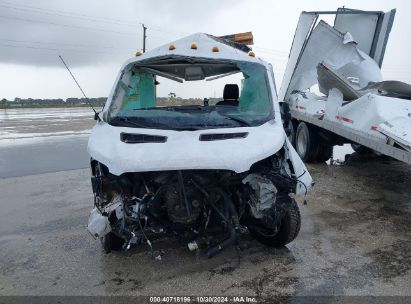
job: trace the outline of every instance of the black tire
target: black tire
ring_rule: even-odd
[[[373,150],[370,149],[366,147],[359,144],[352,143],[351,146],[355,152],[356,152],[361,155],[368,155],[373,154]]]
[[[333,146],[327,143],[322,143],[319,148],[319,152],[316,158],[316,161],[319,162],[324,162],[330,159],[332,155],[333,150]]]
[[[289,126],[289,130],[290,134],[287,136],[290,142],[295,149],[295,143],[296,131],[297,123],[293,121],[290,121]]]
[[[300,122],[297,128],[295,135],[295,147],[297,152],[301,158],[305,162],[311,162],[315,161],[319,153],[318,136],[314,130],[304,122]]]
[[[297,236],[300,230],[301,224],[301,217],[299,209],[297,202],[292,198],[290,203],[281,222],[279,231],[275,234],[270,234],[270,232],[266,230],[254,229],[250,229],[250,233],[253,235],[256,240],[265,245],[271,247],[279,248],[284,246],[293,241]]]
[[[101,243],[103,248],[106,253],[110,253],[112,251],[117,251],[121,249],[123,247],[125,240],[115,235],[114,233],[110,232],[101,238]]]

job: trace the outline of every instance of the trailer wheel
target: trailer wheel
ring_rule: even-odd
[[[304,162],[310,162],[315,161],[318,154],[318,136],[314,133],[316,132],[304,122],[300,122],[297,128],[295,136],[295,144],[296,150],[299,155]]]
[[[290,121],[289,126],[289,132],[288,136],[287,136],[292,146],[295,148],[296,129],[296,127],[297,123],[293,121]]]
[[[117,251],[121,249],[124,244],[124,239],[121,238],[117,236],[111,232],[110,232],[101,238],[101,243],[103,248],[106,253],[110,253],[112,251]]]
[[[333,150],[333,146],[327,143],[324,143],[319,146],[318,156],[317,154],[316,161],[319,162],[324,162],[331,158]]]
[[[352,143],[351,146],[355,152],[356,152],[361,155],[366,155],[373,154],[373,151],[370,149],[366,147],[359,144],[356,144]]]
[[[286,211],[284,217],[282,218],[279,230],[277,233],[273,233],[267,230],[263,229],[250,229],[250,233],[254,236],[256,240],[265,245],[271,247],[276,247],[274,248],[282,247],[293,241],[297,236],[300,230],[301,224],[301,217],[299,209],[297,202],[292,198],[289,206]]]

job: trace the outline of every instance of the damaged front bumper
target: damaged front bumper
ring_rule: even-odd
[[[274,155],[256,163],[248,171],[240,173],[224,170],[183,170],[135,173],[131,172],[116,176],[111,174],[106,166],[96,161],[92,161],[92,183],[95,196],[95,206],[90,215],[88,229],[94,237],[102,239],[103,244],[118,244],[122,245],[105,250],[126,249],[145,242],[152,248],[152,241],[165,235],[174,236],[187,245],[190,250],[203,250],[206,256],[211,257],[226,247],[235,243],[239,235],[243,233],[257,234],[259,238],[277,245],[284,245],[294,238],[285,238],[279,234],[288,232],[281,230],[289,211],[299,215],[298,208],[293,198],[300,183],[307,190],[310,186],[298,179],[291,161],[288,150],[284,148]]]

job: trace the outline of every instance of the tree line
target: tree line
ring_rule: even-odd
[[[81,98],[53,99],[39,99],[29,98],[25,99],[21,98],[16,98],[13,100],[8,100],[4,98],[0,100],[0,109],[11,108],[25,108],[68,107],[80,107],[89,105],[86,98]],[[200,105],[204,103],[204,100],[200,98],[182,98],[174,96],[167,97],[157,97],[157,105],[162,106],[183,105],[196,104]],[[108,97],[98,97],[96,98],[89,98],[90,103],[95,107],[103,107]],[[215,104],[220,98],[209,98],[210,105]]]
[[[88,106],[87,100],[84,98],[77,98],[57,99],[37,99],[29,98],[25,99],[21,98],[16,98],[13,100],[8,100],[3,98],[0,102],[0,108],[19,108],[52,107],[75,107]],[[89,100],[94,107],[103,106],[106,101],[107,97],[99,97],[97,98],[90,98]]]

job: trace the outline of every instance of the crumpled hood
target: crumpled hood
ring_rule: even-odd
[[[88,144],[88,152],[92,158],[107,166],[111,174],[120,175],[126,172],[135,172],[200,169],[218,169],[231,170],[238,173],[246,171],[256,162],[265,158],[275,153],[283,147],[285,140],[285,134],[281,124],[273,120],[257,127],[226,128],[189,131],[160,130],[156,129],[144,129],[112,126],[104,122],[98,122],[92,130]],[[167,141],[163,143],[126,143],[119,140],[122,132],[128,133],[167,136]],[[248,132],[247,136],[243,138],[208,141],[200,141],[199,137],[203,134],[230,133],[238,133],[240,132]]]

